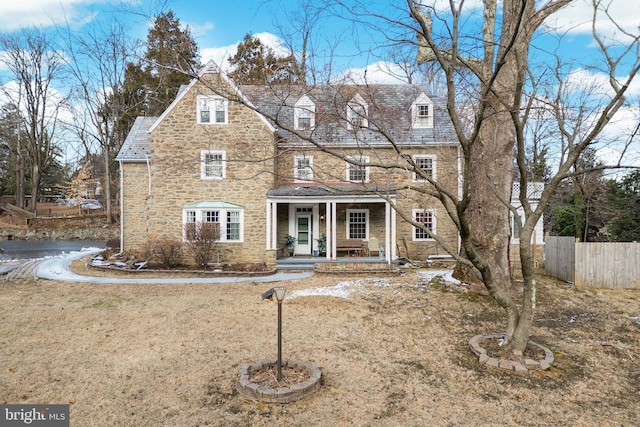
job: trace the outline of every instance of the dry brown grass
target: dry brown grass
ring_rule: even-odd
[[[283,357],[309,362],[321,368],[326,380],[317,395],[288,405],[256,403],[239,399],[233,388],[240,364],[276,356],[276,303],[260,300],[260,294],[275,284],[249,283],[198,285],[108,285],[39,281],[0,282],[0,403],[72,403],[70,417],[72,426],[445,426],[637,425],[640,418],[637,400],[640,389],[640,294],[636,291],[585,290],[541,279],[533,339],[555,351],[556,365],[551,371],[517,374],[479,367],[466,343],[475,334],[502,331],[502,311],[484,294],[462,292],[426,284],[412,271],[404,277],[382,279],[324,276],[284,283],[290,296],[294,290],[333,285],[344,280],[361,280],[361,291],[346,298],[312,296],[287,299],[283,307]]]

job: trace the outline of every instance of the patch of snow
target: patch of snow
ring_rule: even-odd
[[[463,283],[456,279],[452,275],[454,270],[422,270],[417,273],[427,282],[429,282],[435,278],[439,277],[446,282],[456,285],[460,285]]]
[[[309,296],[331,296],[345,299],[355,293],[360,293],[365,291],[364,284],[369,284],[378,287],[385,287],[393,285],[389,280],[383,279],[360,279],[358,280],[346,281],[340,282],[332,286],[320,287],[292,291],[291,293],[287,298],[293,299],[293,298]]]
[[[362,280],[355,280],[353,281],[348,281],[340,282],[332,286],[311,288],[302,290],[295,290],[291,292],[287,299],[291,299],[299,297],[312,296],[330,296],[342,298],[349,298],[350,294],[362,292],[364,289]]]

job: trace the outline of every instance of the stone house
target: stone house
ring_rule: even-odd
[[[212,61],[202,69],[198,77],[180,91],[175,100],[160,117],[138,117],[117,157],[121,174],[121,242],[123,251],[141,251],[156,239],[186,242],[189,224],[215,223],[219,228],[219,249],[221,260],[228,264],[252,263],[274,268],[276,259],[286,254],[283,241],[287,234],[296,238],[295,256],[318,255],[320,242],[326,240],[326,250],[320,255],[330,260],[342,255],[344,241],[361,241],[368,253],[368,242],[377,242],[371,253],[389,262],[401,256],[422,259],[447,253],[424,229],[411,224],[407,219],[421,223],[453,248],[457,248],[458,237],[456,229],[437,200],[429,195],[429,176],[455,193],[458,189],[461,164],[458,143],[444,104],[419,85],[265,86],[237,86]],[[408,166],[417,164],[423,174],[413,173]]]

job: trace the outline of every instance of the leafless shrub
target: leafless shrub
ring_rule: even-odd
[[[185,224],[184,231],[187,251],[192,255],[196,265],[205,268],[218,248],[220,236],[220,229],[218,223],[208,222],[196,222]]]
[[[153,257],[163,268],[171,268],[179,266],[182,254],[182,247],[181,242],[169,239],[162,239],[152,242],[152,251]]]

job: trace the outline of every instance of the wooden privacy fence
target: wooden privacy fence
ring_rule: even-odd
[[[545,243],[545,269],[548,274],[561,280],[574,283],[578,286],[586,286],[619,289],[640,289],[640,246],[639,242],[625,243],[586,243],[576,242],[574,237],[548,236]]]
[[[544,261],[545,271],[551,276],[567,282],[574,282],[575,278],[575,237],[547,236],[545,240],[544,253]]]

